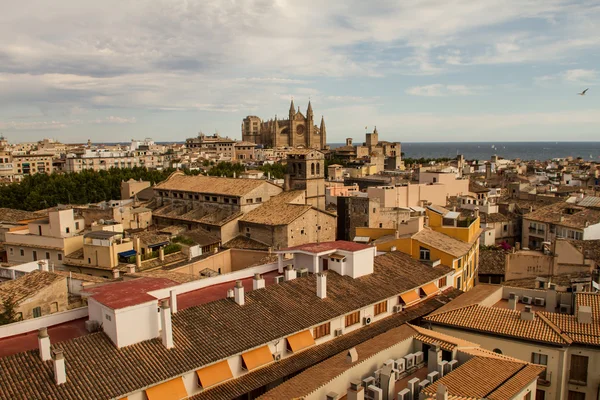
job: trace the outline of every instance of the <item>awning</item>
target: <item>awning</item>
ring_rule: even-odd
[[[137,254],[136,250],[129,250],[127,251],[126,251],[118,253],[118,256],[127,258],[128,257],[135,256]]]
[[[202,388],[207,388],[214,385],[229,379],[233,378],[233,376],[228,362],[229,361],[225,360],[212,365],[201,369],[196,371]]]
[[[151,248],[155,248],[168,245],[171,242],[167,241],[166,241],[158,243],[150,244],[146,247]]]
[[[425,293],[428,297],[429,296],[436,293],[438,290],[437,286],[432,282],[431,282],[420,288],[425,292]]]
[[[249,371],[269,363],[273,361],[273,357],[270,350],[268,346],[264,346],[257,349],[250,351],[246,353],[242,354],[243,363],[245,368]]]
[[[302,350],[315,344],[314,338],[313,337],[309,330],[306,330],[290,336],[286,338],[288,343],[288,345],[292,352],[296,352]]]
[[[188,395],[183,382],[183,380],[181,377],[163,383],[159,385],[149,388],[145,390],[148,400],[179,400],[186,399]]]
[[[412,291],[401,294],[400,296],[403,302],[407,305],[416,301],[420,299],[420,297],[418,293],[414,290],[412,290]]]

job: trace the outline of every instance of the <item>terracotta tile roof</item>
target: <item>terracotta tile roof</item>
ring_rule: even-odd
[[[439,205],[431,205],[427,207],[427,208],[433,211],[442,215],[445,215],[451,211]]]
[[[175,172],[167,180],[160,183],[153,188],[156,190],[168,190],[216,194],[231,196],[243,196],[256,189],[264,185],[270,185],[272,184],[264,180],[235,178],[229,178],[206,176],[199,175],[195,176],[186,175]]]
[[[162,234],[155,231],[143,231],[141,232],[133,233],[131,236],[136,239],[139,238],[141,243],[148,245],[153,245],[170,241],[171,236],[167,234]]]
[[[349,369],[357,365],[348,363],[347,358],[347,352],[342,352],[310,368],[293,378],[271,390],[259,398],[264,400],[271,399],[275,400],[284,399],[293,399],[307,396],[315,390],[325,385]],[[406,324],[390,330],[362,343],[358,344],[355,348],[357,352],[359,362],[363,362],[377,354],[407,339],[414,337],[416,332],[410,325]]]
[[[479,284],[467,292],[463,293],[451,302],[436,310],[433,314],[449,311],[464,307],[469,305],[480,304],[493,295],[502,290],[502,287],[498,285],[483,284]]]
[[[455,257],[459,257],[463,256],[471,250],[472,244],[456,239],[452,237],[426,227],[411,237],[412,238],[441,251],[449,254]]]
[[[504,215],[505,214],[497,213],[491,213],[487,214],[483,213],[479,215],[481,216],[481,222],[486,223],[508,222],[510,220],[509,217]]]
[[[591,278],[591,272],[581,272],[577,273],[571,273],[549,276],[545,275],[544,278],[551,280],[549,281],[558,285],[558,286],[567,287],[571,287],[571,279],[576,279]],[[538,289],[537,284],[536,277],[531,277],[527,278],[515,279],[503,282],[503,286],[508,286],[520,288],[534,289]]]
[[[536,380],[545,369],[545,366],[530,364],[524,367],[518,372],[506,381],[497,389],[487,396],[487,399],[492,400],[499,400],[512,399],[533,381]]]
[[[577,309],[580,305],[586,306],[590,306],[592,309],[592,315],[595,317],[600,318],[600,294],[596,293],[575,293],[575,301]]]
[[[435,324],[444,325],[517,338],[567,346],[573,341],[561,332],[559,328],[540,313],[536,313],[536,318],[532,321],[521,319],[521,311],[476,305],[472,305],[440,313],[426,317],[425,319]]]
[[[0,283],[0,303],[8,298],[12,298],[15,302],[19,303],[35,295],[41,290],[59,281],[64,281],[65,293],[67,290],[66,278],[58,274],[51,272],[35,270],[22,276],[22,277],[2,283]]]
[[[143,278],[165,278],[177,283],[185,283],[195,281],[203,278],[203,277],[190,274],[171,271],[167,270],[159,269],[157,270],[147,271],[143,272],[139,272],[132,274],[127,274],[128,277]]]
[[[223,384],[192,397],[193,400],[228,400],[239,396],[307,368],[311,367],[324,360],[374,337],[391,329],[420,317],[436,309],[443,303],[449,301],[459,293],[455,288],[442,295],[435,297],[408,309],[355,331],[343,335],[333,340],[303,351],[295,357],[286,358],[281,361]]]
[[[505,262],[506,256],[510,252],[500,249],[480,249],[479,267],[478,272],[481,275],[505,275]]]
[[[342,250],[352,252],[363,250],[368,248],[372,248],[372,246],[346,241],[330,241],[332,242],[310,243],[291,247],[284,249],[282,249],[278,252],[295,251],[295,250],[309,252],[315,254],[328,251],[337,250]]]
[[[478,344],[461,339],[439,332],[423,328],[415,325],[410,326],[417,332],[415,339],[427,344],[431,344],[438,343],[443,350],[452,351],[457,348],[476,348],[480,346]]]
[[[228,248],[246,249],[253,250],[268,250],[269,245],[255,240],[247,237],[244,235],[239,235],[224,244],[221,247]]]
[[[526,214],[525,218],[529,220],[555,224],[563,226],[581,229],[585,228],[587,223],[591,224],[591,225],[600,223],[600,210],[582,207],[577,205],[562,202],[549,205],[538,209],[530,213]],[[572,213],[568,213],[570,209]],[[561,221],[561,217],[564,219]]]
[[[220,239],[215,235],[202,228],[195,228],[197,229],[186,231],[179,236],[182,236],[188,238],[194,241],[198,245],[202,246],[206,246],[215,244],[220,243]]]
[[[294,221],[313,208],[312,206],[305,204],[294,204],[288,202],[294,197],[290,193],[283,193],[273,197],[259,207],[252,210],[245,214],[240,220],[242,222],[253,223],[267,225],[286,225]],[[316,212],[322,212],[318,210]]]
[[[0,379],[0,399],[21,400],[37,399],[90,400],[120,397],[282,337],[388,297],[437,278],[435,271],[401,254],[380,256],[374,274],[355,279],[328,272],[328,297],[322,301],[315,294],[316,276],[302,278],[247,293],[245,306],[240,307],[228,298],[179,311],[172,317],[175,348],[167,350],[158,338],[118,349],[102,331],[54,345],[63,349],[67,365],[67,383],[57,386],[52,379],[52,365],[41,361],[36,350],[0,358],[0,370],[12,372]],[[389,329],[428,313],[453,297],[453,290],[449,298],[441,295],[416,306],[328,343],[306,350],[295,356],[203,392],[204,398],[217,399],[222,398],[229,399],[270,382],[281,377],[298,371]],[[207,337],[219,338],[215,341],[207,340]],[[13,379],[16,375],[24,379]]]
[[[483,186],[478,183],[477,183],[470,181],[469,184],[469,192],[476,193],[487,193],[491,190],[490,189]]]
[[[109,282],[111,280],[102,277],[89,275],[85,274],[65,271],[52,271],[56,274],[65,277],[69,277],[73,279],[84,281],[84,282],[101,283]]]
[[[8,208],[0,208],[0,223],[5,223],[16,224],[22,221],[33,220],[43,217],[43,214],[36,212],[32,212],[14,209]]]
[[[150,278],[146,277],[133,280],[112,283],[87,289],[85,292],[90,295],[93,299],[106,306],[113,309],[119,309],[151,301],[156,299],[152,296],[148,294],[148,292],[177,285],[177,282],[164,278]]]
[[[570,243],[584,254],[585,258],[590,259],[594,261],[600,265],[600,240],[569,240]]]

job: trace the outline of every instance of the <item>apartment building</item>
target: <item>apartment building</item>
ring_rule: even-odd
[[[169,158],[161,154],[148,151],[136,150],[138,151],[124,151],[96,150],[86,149],[83,154],[78,154],[72,153],[68,154],[65,160],[65,164],[63,168],[65,172],[80,172],[84,170],[90,170],[97,171],[108,170],[111,168],[122,168],[145,167],[149,169],[160,169],[169,167]]]
[[[588,200],[583,200],[579,203],[569,202],[560,202],[539,208],[532,212],[523,215],[522,241],[523,245],[531,249],[541,249],[544,242],[551,242],[557,238],[564,238],[578,240],[587,240],[600,239],[600,208],[586,206],[588,202],[597,199],[592,197]]]
[[[72,209],[55,209],[48,212],[48,217],[28,222],[27,228],[5,233],[5,245],[9,262],[25,262],[45,259],[58,266],[63,264],[65,256],[83,248],[83,238],[82,233],[85,226],[83,218],[76,217]]]
[[[508,357],[500,357],[495,353],[482,349],[478,344],[409,324],[405,324],[381,334],[312,367],[269,391],[258,399],[265,400],[296,399],[316,400],[325,399],[332,400],[383,399],[387,400],[432,399],[439,400],[459,398],[501,400],[522,400],[536,392],[538,376],[544,372],[546,367]]]
[[[478,343],[484,348],[499,354],[546,366],[546,371],[541,374],[535,395],[535,399],[597,399],[600,376],[597,372],[600,368],[599,326],[600,295],[596,293],[566,292],[561,294],[552,289],[546,290],[480,285],[462,297],[460,301],[446,305],[425,318],[426,323],[435,331]]]
[[[442,280],[450,272],[430,268],[401,253],[392,253],[376,257],[373,247],[349,243],[321,244],[330,250],[317,252],[328,259],[344,253],[352,267],[340,270],[343,275],[330,271],[305,276],[304,269],[313,266],[313,258],[305,259],[296,254],[293,267],[286,267],[280,284],[265,287],[264,279],[257,275],[252,282],[253,289],[247,293],[242,282],[236,283],[225,298],[179,310],[176,303],[190,285],[179,285],[167,278],[142,278],[87,288],[90,327],[101,324],[103,330],[52,346],[46,330],[39,331],[39,350],[15,354],[0,358],[0,368],[11,373],[0,378],[0,399],[82,399],[100,399],[113,398],[174,400],[183,398],[208,399],[255,398],[271,387],[306,368],[346,349],[428,313],[456,295]],[[35,375],[36,379],[13,379]],[[123,379],[123,368],[127,369],[127,379]],[[311,249],[287,249],[299,252]],[[98,362],[98,354],[102,354],[102,362]]]
[[[34,154],[30,153],[26,154],[17,154],[13,152],[12,159],[14,178],[16,180],[20,180],[24,177],[38,173],[42,173],[51,174],[53,171],[53,154]]]
[[[195,151],[199,151],[209,155],[215,156],[219,155],[223,158],[226,158],[232,160],[235,156],[235,147],[236,141],[227,137],[223,138],[219,134],[207,135],[201,133],[195,138],[190,138],[186,139],[186,148]]]

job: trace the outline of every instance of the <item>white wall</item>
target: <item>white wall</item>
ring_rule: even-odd
[[[583,236],[584,240],[591,240],[600,239],[600,223],[598,224],[591,225],[585,228],[584,227],[584,232]]]
[[[92,298],[88,298],[89,320],[93,320],[98,322],[102,326],[102,330],[106,333],[114,344],[118,346],[118,338],[116,325],[117,321],[114,311],[111,309],[98,302]],[[110,320],[106,318],[107,314],[109,316]]]
[[[117,332],[116,330],[117,341],[116,343],[118,347],[122,347],[159,337],[160,322],[160,314],[158,311],[159,306],[157,301],[152,301],[131,307],[116,310]]]
[[[47,315],[38,318],[30,319],[0,326],[0,338],[4,338],[38,330],[40,328],[45,327],[49,327],[88,316],[88,306]]]
[[[346,273],[353,278],[355,278],[373,273],[374,258],[376,254],[376,247],[366,249],[362,250],[352,253],[348,252],[340,251],[340,253],[346,255]]]

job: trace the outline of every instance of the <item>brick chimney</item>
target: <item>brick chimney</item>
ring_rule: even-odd
[[[46,327],[38,329],[38,341],[39,351],[40,357],[42,361],[48,361],[52,358],[50,345],[51,346],[49,335]]]
[[[297,273],[296,271],[291,264],[290,264],[286,266],[284,272],[284,277],[285,281],[290,281],[296,278],[297,277]]]
[[[55,349],[52,351],[53,357],[53,366],[55,382],[58,386],[59,385],[66,383],[66,372],[64,355],[62,349]]]
[[[327,294],[326,285],[326,275],[323,273],[318,273],[317,276],[317,296],[322,299],[326,298],[327,297],[326,292]]]
[[[238,305],[242,306],[246,303],[245,302],[244,288],[241,280],[237,280],[234,289],[234,300]]]
[[[509,309],[514,310],[516,310],[516,307],[518,302],[519,296],[518,296],[514,293],[512,291],[509,295],[508,303]]]
[[[523,320],[532,321],[535,319],[535,315],[533,311],[531,306],[527,305],[523,311],[521,311],[521,319]]]
[[[253,290],[261,289],[265,288],[265,281],[258,272],[254,275],[253,284]]]
[[[168,349],[170,349],[174,347],[172,327],[171,316],[171,312],[168,300],[165,299],[161,301],[161,306],[160,308],[162,328],[161,333],[161,337],[163,345]]]

